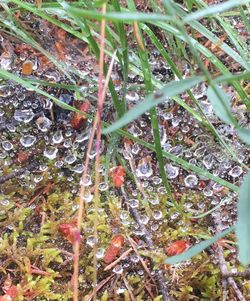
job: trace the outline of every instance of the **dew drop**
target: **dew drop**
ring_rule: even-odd
[[[50,146],[45,149],[43,155],[44,153],[44,156],[51,160],[55,159],[57,155],[58,149],[54,147]]]
[[[137,208],[139,205],[139,201],[136,199],[130,199],[128,202],[129,206],[132,208]]]
[[[154,219],[157,220],[161,219],[163,215],[162,212],[163,211],[158,210],[154,210],[152,214]]]
[[[159,199],[152,199],[148,201],[153,205],[158,205],[160,203]]]
[[[228,174],[234,178],[239,177],[243,172],[242,168],[240,166],[236,166],[234,167],[230,170]]]
[[[74,166],[74,168],[73,166],[71,170],[76,173],[81,174],[84,170],[84,168],[83,164],[78,164]]]
[[[1,200],[0,203],[0,204],[4,206],[8,206],[10,203],[11,202],[7,199],[3,199],[5,200]]]
[[[136,170],[136,173],[138,177],[143,177],[147,178],[151,176],[153,173],[152,165],[151,163],[151,159],[150,157],[146,157],[141,160],[140,161]]]
[[[52,140],[54,144],[58,144],[62,142],[63,141],[63,137],[62,132],[63,131],[59,130],[55,132],[52,138]]]
[[[77,159],[75,155],[71,154],[68,154],[64,159],[65,163],[69,164],[69,165],[74,163],[76,160]]]
[[[192,188],[195,187],[198,183],[198,178],[194,175],[187,175],[189,176],[185,177],[184,182],[187,188],[188,187]]]
[[[122,265],[116,265],[113,269],[112,271],[116,274],[122,274],[123,273],[123,269]]]
[[[47,117],[43,116],[39,117],[36,121],[36,124],[39,130],[43,132],[47,132],[51,126],[52,122]]]
[[[3,141],[1,144],[3,149],[6,151],[11,151],[9,150],[13,149],[13,144],[8,141]]]
[[[20,139],[20,143],[25,147],[31,147],[36,141],[36,137],[31,135],[23,135]]]
[[[105,251],[104,248],[99,248],[98,250],[97,248],[96,254],[96,258],[99,259],[103,258],[104,256]]]
[[[167,176],[169,179],[173,179],[176,178],[179,174],[179,168],[174,166],[170,164],[168,164],[165,166],[166,174],[167,172]]]
[[[108,190],[109,187],[107,183],[103,182],[101,183],[100,183],[98,188],[99,188],[100,191],[104,191]]]
[[[31,109],[27,110],[15,110],[14,115],[14,119],[17,121],[27,123],[31,121],[34,117],[35,115]]]
[[[87,239],[86,244],[87,242],[87,246],[88,245],[91,247],[93,247],[98,241],[97,242],[94,236],[89,236]]]

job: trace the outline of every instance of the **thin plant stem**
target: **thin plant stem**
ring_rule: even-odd
[[[85,187],[84,183],[86,182],[87,175],[90,158],[89,154],[90,154],[92,147],[96,129],[98,121],[98,111],[97,113],[94,120],[94,121],[90,136],[88,145],[87,150],[85,162],[83,175],[82,176],[82,184],[80,189],[79,198],[79,207],[77,221],[77,227],[80,232],[81,230],[81,223],[83,218],[84,212],[84,203]],[[78,279],[79,269],[80,243],[81,242],[77,241],[74,246],[74,263],[73,286],[73,296],[74,296],[73,300],[76,301],[78,300]],[[102,90],[101,99],[103,103],[105,97],[111,75],[112,69],[114,64],[116,53],[117,52],[115,52],[112,58],[108,71],[107,76]]]
[[[97,232],[98,222],[99,196],[99,190],[100,176],[99,172],[100,162],[101,140],[101,118],[103,106],[104,98],[103,90],[104,88],[103,82],[104,70],[104,58],[105,36],[105,19],[102,19],[101,24],[100,48],[99,70],[98,89],[98,95],[97,114],[96,112],[97,120],[97,126],[96,149],[95,172],[94,200],[94,238],[95,242],[93,250],[94,255],[93,262],[93,284],[94,288],[93,293],[93,301],[97,300],[97,293],[96,289],[97,285],[97,259],[96,254],[97,250],[98,230]],[[102,14],[106,14],[106,2],[102,6]]]

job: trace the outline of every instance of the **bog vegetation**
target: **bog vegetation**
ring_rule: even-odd
[[[43,300],[127,300],[180,300],[250,300],[249,264],[250,260],[250,155],[250,43],[249,0],[234,1],[192,0],[174,1],[164,0],[90,1],[0,0],[0,188],[0,301]]]

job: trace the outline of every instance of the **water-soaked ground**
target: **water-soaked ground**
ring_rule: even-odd
[[[155,275],[161,270],[167,291],[177,300],[220,300],[222,292],[220,271],[216,247],[211,247],[193,259],[179,265],[167,266],[161,263],[165,255],[174,255],[173,242],[179,242],[174,247],[185,249],[217,232],[216,218],[220,220],[220,231],[235,223],[237,194],[216,182],[193,172],[189,172],[173,161],[165,159],[165,169],[178,207],[171,203],[159,173],[155,153],[138,143],[117,138],[103,137],[102,150],[101,181],[99,188],[101,195],[98,230],[99,234],[97,255],[98,259],[98,282],[100,286],[100,297],[107,290],[108,300],[152,300],[163,292]],[[1,149],[0,176],[1,191],[0,202],[0,265],[0,279],[2,294],[6,293],[7,279],[16,287],[16,300],[42,300],[71,300],[72,245],[58,230],[62,224],[75,224],[78,206],[80,183],[92,121],[56,106],[47,98],[7,80],[1,80],[0,85],[0,145]],[[249,150],[238,138],[233,128],[220,122],[215,116],[212,108],[206,97],[206,86],[201,84],[192,90],[209,120],[236,156],[235,160],[204,126],[199,123],[187,111],[172,100],[168,100],[157,107],[162,149],[229,182],[239,186],[244,175],[244,165],[250,165]],[[52,54],[85,75],[86,79],[80,79],[78,83],[81,89],[76,91],[58,87],[39,87],[64,102],[79,108],[84,103],[89,114],[94,115],[96,102],[96,84],[98,73],[95,60],[88,50],[87,46],[42,20],[36,19],[36,30],[41,33],[39,40]],[[52,83],[70,84],[69,79],[44,56],[32,48],[3,33],[1,37],[0,67],[26,79],[48,81]],[[83,297],[92,292],[93,247],[96,243],[93,234],[93,190],[94,176],[90,167],[86,183],[85,206],[86,215],[83,224],[79,283]],[[146,113],[126,128],[130,134],[149,143],[153,141],[149,114]],[[157,50],[152,49],[150,59],[152,70],[155,78],[163,83],[175,78],[170,69],[162,60]],[[128,109],[144,98],[143,81],[139,76],[130,73],[126,102]],[[114,235],[122,235],[123,241],[113,261],[126,251],[126,256],[107,270],[105,256]],[[221,243],[225,251],[224,255],[230,271],[239,271],[233,234]],[[123,189],[115,188],[109,175],[110,168],[122,164],[127,168]],[[232,110],[242,125],[249,126],[249,117],[244,106],[236,103]],[[114,114],[109,94],[104,109],[104,119],[111,122]],[[116,89],[122,96],[122,84],[118,65],[114,74]],[[238,285],[245,296],[249,296],[248,282],[239,278]],[[233,88],[227,87],[233,103],[236,99]],[[189,96],[185,93],[180,97],[192,106]],[[92,151],[90,155],[91,167],[95,160],[96,152]],[[206,217],[196,218],[214,208],[218,208]],[[234,291],[229,289],[229,300],[235,300]],[[62,39],[75,46],[69,49]],[[134,180],[134,175],[139,183],[139,189]],[[144,238],[148,235],[150,240]]]

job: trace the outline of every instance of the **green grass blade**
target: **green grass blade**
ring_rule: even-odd
[[[212,105],[214,109],[215,114],[222,120],[226,123],[231,124],[236,124],[236,121],[230,110],[230,101],[228,97],[224,91],[220,88],[217,86],[215,86],[215,89],[208,87],[207,94],[208,98]]]
[[[239,252],[239,258],[241,263],[246,266],[250,263],[250,234],[249,236],[250,230],[250,221],[249,217],[250,213],[250,203],[249,199],[250,193],[250,170],[247,175],[245,177],[243,183],[240,188],[239,196],[238,209],[238,221],[236,227],[236,232],[238,244]]]
[[[250,145],[250,129],[248,128],[237,127],[236,130],[239,136],[242,140],[244,142],[248,145]]]
[[[214,16],[215,14],[219,14],[228,10],[232,8],[237,7],[241,5],[244,5],[250,2],[249,0],[235,0],[231,1],[227,1],[223,3],[218,3],[220,4],[210,6],[203,9],[198,10],[195,12],[191,13],[183,19],[184,22],[188,22],[200,19],[206,17],[210,16]]]

